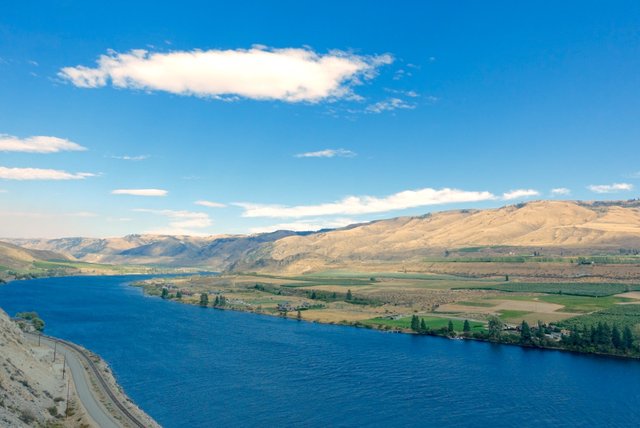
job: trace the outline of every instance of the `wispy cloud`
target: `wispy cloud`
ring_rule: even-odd
[[[616,193],[622,191],[629,191],[633,190],[633,185],[628,183],[614,183],[612,184],[596,185],[592,185],[586,186],[590,191],[601,194],[606,193]]]
[[[30,180],[78,180],[93,177],[97,174],[83,172],[73,173],[61,170],[32,168],[16,168],[0,167],[0,179],[25,181]]]
[[[133,212],[149,213],[166,217],[170,219],[168,227],[157,230],[149,231],[146,233],[163,234],[190,235],[200,235],[203,233],[198,231],[193,231],[193,229],[201,229],[206,228],[212,225],[212,222],[208,214],[200,212],[195,212],[180,210],[165,210],[141,209],[134,209]]]
[[[109,222],[128,222],[132,221],[132,219],[128,217],[108,217],[105,219]]]
[[[300,153],[295,155],[295,157],[300,158],[322,158],[345,157],[354,157],[358,154],[350,150],[339,148],[341,149],[326,149],[318,151]]]
[[[482,201],[496,199],[495,195],[486,191],[468,191],[447,188],[441,189],[424,188],[417,190],[408,190],[393,194],[383,198],[368,196],[349,196],[335,202],[316,205],[287,206],[281,205],[271,205],[248,203],[236,203],[235,205],[244,208],[243,217],[299,218],[317,216],[340,215],[353,215],[386,212],[424,206]]]
[[[81,88],[96,88],[110,85],[120,88],[166,91],[175,94],[217,98],[233,96],[261,100],[279,100],[289,102],[317,102],[323,100],[349,97],[353,95],[352,87],[376,76],[379,67],[394,62],[390,54],[364,56],[335,50],[325,54],[320,54],[308,48],[288,48],[280,49],[255,46],[250,49],[177,51],[165,53],[148,51],[141,49],[123,53],[112,51],[99,57],[96,68],[81,66],[63,68],[58,75]]]
[[[149,189],[118,189],[112,190],[111,194],[118,195],[146,196],[153,197],[163,197],[167,195],[168,191],[161,189],[147,188]]]
[[[120,160],[133,161],[141,161],[150,158],[150,156],[148,155],[141,155],[133,156],[127,155],[124,155],[120,156],[111,156],[111,158]]]
[[[554,196],[558,196],[569,195],[571,192],[571,190],[567,188],[562,187],[560,188],[555,188],[551,189],[551,194]]]
[[[53,213],[51,212],[46,213],[40,212],[26,211],[28,212],[20,211],[0,211],[0,216],[5,217],[32,218],[42,219],[51,218],[61,218],[65,217],[74,218],[91,218],[100,216],[97,213],[84,211],[74,212]]]
[[[254,227],[250,228],[250,233],[267,233],[279,230],[302,231],[316,231],[324,229],[332,229],[344,227],[356,223],[354,220],[346,218],[342,218],[338,219],[327,220],[317,219],[309,219],[286,223],[282,223],[266,226]]]
[[[45,153],[53,153],[65,151],[84,151],[86,148],[66,139],[49,136],[33,136],[22,139],[17,137],[6,134],[0,134],[0,152],[8,152]]]
[[[406,90],[390,88],[384,88],[385,91],[389,93],[400,95],[412,98],[416,98],[420,96],[416,91],[412,90]]]
[[[393,97],[395,98],[389,98],[385,100],[377,102],[366,107],[365,111],[369,113],[381,113],[387,111],[391,111],[399,109],[413,109],[416,107],[415,104],[409,103],[402,99]]]
[[[510,200],[526,198],[540,195],[539,191],[532,189],[519,189],[515,190],[512,190],[503,194],[502,199],[506,200]]]
[[[226,207],[226,205],[222,203],[204,200],[198,200],[193,203],[196,205],[198,205],[210,208],[222,208]]]

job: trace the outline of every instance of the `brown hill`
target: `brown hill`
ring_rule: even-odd
[[[598,250],[617,251],[621,249],[640,249],[640,201],[610,203],[553,201],[538,201],[486,210],[464,210],[441,212],[419,217],[401,217],[305,236],[292,236],[278,240],[249,254],[247,259],[238,262],[233,268],[237,270],[261,270],[301,272],[347,265],[351,262],[373,261],[386,262],[412,259],[467,247],[510,247],[541,248],[554,253],[564,250],[576,253],[588,253]]]
[[[64,254],[82,261],[118,264],[156,264],[176,266],[199,266],[217,270],[265,271],[297,273],[337,267],[345,268],[356,263],[394,263],[419,260],[427,256],[436,256],[470,247],[482,247],[481,254],[521,254],[527,251],[542,251],[545,255],[560,254],[575,254],[582,255],[617,252],[621,249],[632,251],[640,250],[640,200],[600,202],[539,201],[484,210],[463,210],[440,212],[417,217],[402,217],[351,226],[341,229],[312,233],[281,231],[266,234],[200,237],[181,236],[131,235],[119,238],[12,239],[11,243],[35,250],[42,250]],[[26,257],[43,256],[50,253],[27,253]]]
[[[0,242],[0,269],[25,269],[31,267],[34,262],[53,260],[68,260],[68,257],[59,253],[51,251],[31,249],[24,248],[5,242]]]
[[[8,239],[7,241],[25,248],[57,252],[84,262],[112,264],[147,264],[173,266],[199,266],[222,271],[230,264],[244,258],[246,254],[264,244],[284,237],[299,234],[291,231],[278,231],[276,232],[252,235],[223,235],[203,237],[158,235],[128,235],[124,237],[106,238],[86,238],[78,237],[54,239]]]

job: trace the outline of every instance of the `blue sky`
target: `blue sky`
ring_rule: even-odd
[[[444,209],[499,206],[534,199],[626,199],[638,197],[640,182],[640,2],[437,2],[433,1],[267,2],[178,2],[171,6],[159,6],[154,2],[23,2],[4,2],[0,7],[0,237],[112,236],[145,232],[203,234],[260,232],[280,228],[310,229]]]

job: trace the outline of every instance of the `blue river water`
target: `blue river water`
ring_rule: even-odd
[[[465,341],[385,333],[348,327],[315,324],[252,314],[201,308],[144,296],[141,290],[126,284],[141,277],[122,276],[118,277],[74,277],[16,281],[0,287],[0,306],[12,316],[18,311],[35,310],[46,320],[46,333],[76,342],[101,355],[111,366],[117,378],[130,397],[165,427],[285,426],[322,427],[553,427],[640,426],[640,362]]]

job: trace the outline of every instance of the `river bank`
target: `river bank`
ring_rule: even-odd
[[[636,359],[640,357],[640,351],[631,328],[640,323],[640,301],[634,298],[638,293],[629,290],[630,286],[591,284],[532,284],[512,283],[518,290],[528,287],[539,292],[507,292],[487,288],[488,282],[454,282],[419,278],[411,283],[385,279],[380,275],[363,278],[274,277],[252,274],[210,277],[155,278],[131,284],[142,288],[146,294],[187,304],[223,310],[241,311],[326,324],[344,325],[384,331],[483,341],[531,348],[560,350],[578,353]],[[610,297],[561,295],[563,290],[586,293],[616,293],[618,286],[624,294]],[[559,287],[560,295],[539,293],[549,287]],[[539,312],[527,312],[528,307]]]

